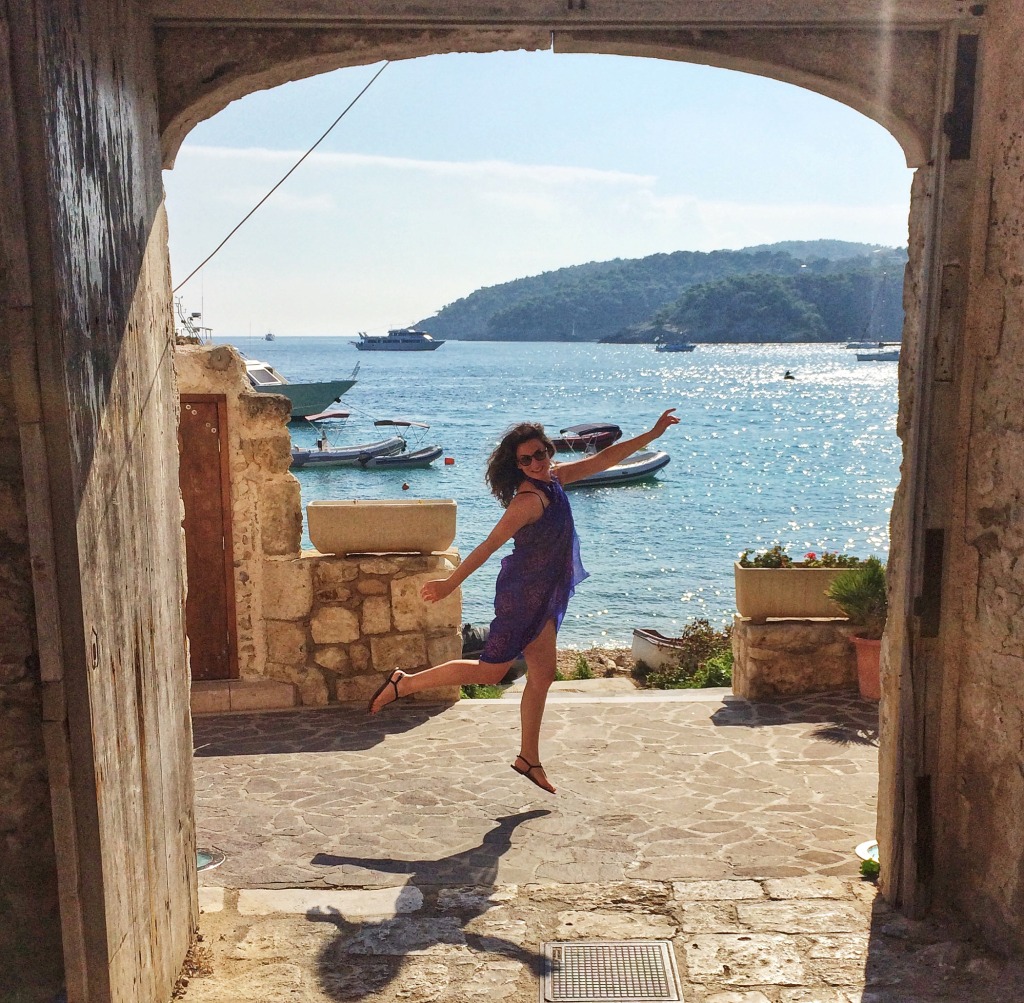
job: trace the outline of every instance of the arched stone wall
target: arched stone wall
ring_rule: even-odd
[[[915,166],[900,421],[905,450],[903,477],[894,508],[879,820],[885,895],[911,912],[933,902],[956,906],[993,941],[1024,947],[1024,837],[1017,822],[1024,799],[1024,503],[1024,432],[1019,401],[1024,365],[1024,13],[1016,0],[971,4],[957,0],[776,0],[769,13],[755,0],[649,0],[645,4],[567,0],[260,0],[0,0],[0,118],[12,139],[0,156],[0,259],[5,263],[0,335],[11,363],[19,443],[4,446],[10,534],[27,528],[32,579],[30,600],[24,546],[0,552],[0,581],[13,582],[9,609],[26,696],[17,713],[32,716],[26,749],[44,738],[56,871],[40,878],[58,892],[69,999],[165,999],[196,919],[186,682],[184,664],[166,236],[160,205],[160,155],[169,161],[191,125],[250,90],[339,66],[432,53],[529,47],[679,58],[763,73],[843,100],[890,128]],[[46,813],[39,805],[18,836],[43,844]]]
[[[882,30],[861,26],[765,28],[693,28],[642,30],[547,31],[526,26],[487,29],[438,26],[430,28],[375,26],[362,29],[192,26],[159,28],[157,37],[164,167],[171,167],[182,140],[194,126],[248,93],[344,67],[450,52],[484,52],[523,49],[649,57],[705,64],[766,76],[813,90],[850,106],[885,126],[902,145],[909,167],[926,164],[931,152],[941,37],[939,31],[916,28]]]
[[[1007,874],[1024,856],[1021,840],[1002,841],[1003,865],[986,858],[972,869],[996,909],[979,909],[956,878],[966,818],[982,817],[991,822],[1002,794],[1024,801],[1024,785],[1006,775],[1000,795],[965,797],[959,786],[963,740],[969,733],[975,771],[1003,762],[1008,750],[983,740],[959,713],[966,680],[952,665],[978,620],[969,607],[985,600],[996,617],[1008,610],[1006,584],[994,575],[987,593],[975,583],[963,593],[959,573],[978,567],[977,551],[963,545],[970,518],[961,486],[972,463],[971,424],[993,424],[970,382],[973,317],[992,323],[992,304],[981,307],[974,277],[980,258],[991,252],[980,237],[992,208],[983,202],[975,113],[982,95],[1005,94],[1014,76],[1005,70],[1020,26],[1012,4],[914,3],[809,8],[798,1],[777,6],[767,24],[759,7],[678,1],[625,10],[614,4],[594,19],[581,16],[587,5],[568,2],[568,14],[513,3],[507,10],[475,4],[437,5],[427,14],[400,4],[344,6],[313,24],[210,23],[158,15],[157,37],[164,163],[170,163],[189,128],[246,92],[339,67],[436,53],[524,48],[678,59],[761,74],[828,95],[880,122],[902,145],[909,165],[919,168],[912,194],[899,431],[905,445],[903,477],[893,510],[891,566],[892,613],[887,638],[879,821],[885,895],[914,914],[936,901],[956,905],[994,937],[1024,944],[1024,932],[1013,918],[1019,892],[1007,889]],[[1017,523],[1015,502],[1001,496],[999,505],[978,510],[985,529],[977,538],[1006,565],[1004,526]],[[976,640],[979,659],[989,659],[1000,626],[989,622]],[[976,697],[975,718],[991,723],[995,690]],[[1013,384],[1009,365],[985,367],[1002,388]],[[999,121],[989,115],[985,128],[993,137],[1013,115],[1005,108]],[[978,477],[990,494],[997,481],[988,469]],[[986,75],[985,53],[992,67],[1003,61],[1001,76]],[[1015,147],[1006,147],[1003,164],[1013,159]],[[167,1],[168,10],[192,7]]]

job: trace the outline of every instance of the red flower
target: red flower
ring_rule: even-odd
[[[805,560],[815,560],[817,555],[813,552],[809,552],[805,554]]]

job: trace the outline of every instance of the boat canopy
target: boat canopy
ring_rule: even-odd
[[[382,419],[373,421],[374,426],[381,427],[397,427],[427,429],[430,427],[428,424],[401,419]]]

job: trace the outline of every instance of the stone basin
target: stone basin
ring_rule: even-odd
[[[453,499],[400,499],[396,500],[362,500],[312,501],[307,506],[307,523],[310,540],[319,553],[342,555],[354,553],[429,553],[448,550],[455,539],[457,505]]]

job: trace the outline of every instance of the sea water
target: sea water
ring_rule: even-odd
[[[340,403],[353,416],[326,429],[334,445],[368,442],[391,433],[373,426],[373,420],[402,417],[431,425],[422,436],[410,435],[409,449],[439,443],[453,464],[439,460],[429,469],[380,471],[348,468],[296,472],[304,503],[325,499],[453,498],[458,504],[456,545],[464,556],[486,536],[502,513],[482,480],[487,458],[506,426],[521,420],[542,422],[550,433],[588,420],[619,423],[627,437],[648,429],[663,410],[673,406],[681,421],[651,447],[667,450],[672,460],[652,481],[635,485],[571,491],[570,497],[589,578],[578,587],[558,638],[561,646],[628,645],[636,626],[674,634],[695,616],[726,624],[734,612],[733,562],[740,551],[784,543],[796,558],[826,549],[885,558],[888,548],[888,519],[899,475],[900,445],[896,435],[897,364],[858,362],[854,352],[835,345],[699,345],[693,353],[656,353],[651,346],[546,343],[448,342],[436,352],[357,353],[349,338],[278,337],[275,342],[241,339],[234,343],[247,355],[269,362],[293,382],[346,377],[359,362],[357,382]],[[494,583],[503,549],[463,585],[463,620],[483,624],[491,619]],[[313,430],[292,426],[295,443],[312,444]]]

